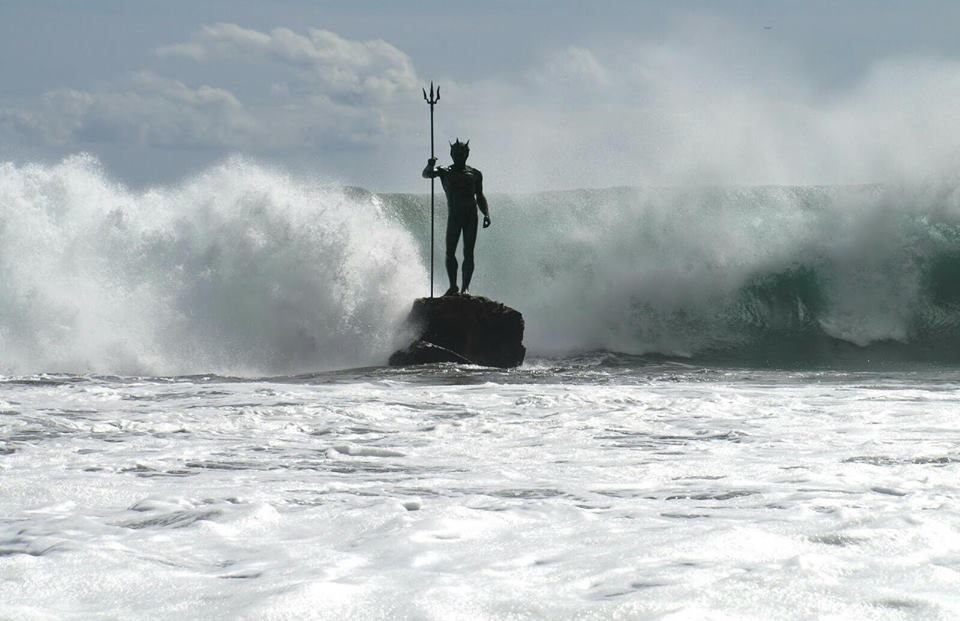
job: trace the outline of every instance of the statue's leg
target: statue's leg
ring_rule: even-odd
[[[458,263],[455,254],[461,231],[461,222],[452,212],[448,216],[446,235],[446,253],[445,260],[450,286],[448,293],[457,293],[457,275]]]
[[[462,292],[466,293],[469,287],[474,269],[474,249],[477,236],[478,226],[478,219],[476,215],[471,218],[467,218],[463,227],[464,249],[463,272],[463,281]]]

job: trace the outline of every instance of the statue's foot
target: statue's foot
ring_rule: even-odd
[[[459,294],[459,290],[458,290],[457,286],[453,285],[444,293],[444,297],[450,296],[454,296]]]
[[[464,289],[461,289],[460,294],[464,296],[469,296],[468,290],[466,288],[462,288]]]

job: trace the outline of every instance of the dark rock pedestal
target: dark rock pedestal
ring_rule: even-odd
[[[390,366],[399,366],[440,362],[456,362],[507,368],[519,366],[523,361],[526,352],[522,344],[524,323],[521,313],[500,303],[479,296],[457,295],[433,298],[420,298],[415,301],[407,321],[420,336],[409,346],[394,353],[389,360]]]

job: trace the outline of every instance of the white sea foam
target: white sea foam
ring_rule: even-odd
[[[101,380],[30,378],[0,382],[1,394],[15,408],[0,417],[0,618],[364,619],[635,618],[690,619],[951,619],[960,615],[959,457],[952,437],[957,406],[956,371],[925,368],[884,373],[741,371],[678,366],[595,369],[588,373],[536,363],[519,373],[432,367],[415,376],[381,370],[362,377],[275,382]]]
[[[90,156],[77,156],[53,166],[2,164],[0,175],[0,348],[4,353],[1,367],[9,372],[58,371],[120,373],[286,373],[380,362],[389,353],[398,325],[410,303],[412,289],[425,281],[425,272],[411,235],[381,212],[376,198],[355,201],[336,188],[322,188],[235,158],[178,185],[134,192],[109,179]]]

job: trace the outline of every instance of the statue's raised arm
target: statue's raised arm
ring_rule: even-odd
[[[441,176],[443,169],[436,166],[437,158],[429,158],[427,164],[422,173],[422,177],[428,179],[435,178]]]

